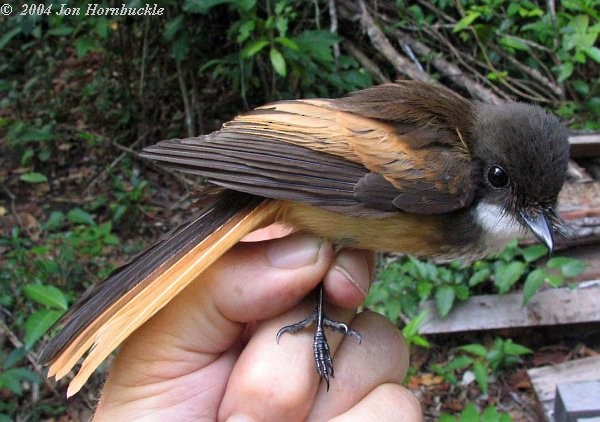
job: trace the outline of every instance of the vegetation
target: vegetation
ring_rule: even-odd
[[[236,113],[271,100],[286,98],[335,96],[403,75],[363,31],[364,21],[358,2],[338,0],[333,14],[325,0],[300,3],[289,0],[161,0],[164,15],[140,17],[56,15],[57,3],[46,2],[43,12],[21,14],[23,3],[13,4],[13,14],[0,17],[0,322],[3,334],[0,349],[0,420],[41,419],[84,410],[86,396],[94,397],[97,384],[68,407],[59,387],[43,378],[43,370],[36,364],[37,350],[59,316],[82,292],[182,218],[182,209],[189,197],[190,179],[139,162],[134,151],[157,140],[209,132]],[[497,97],[535,101],[554,109],[575,128],[598,129],[600,110],[597,37],[600,31],[599,0],[574,0],[554,2],[508,0],[408,2],[387,0],[367,4],[367,9],[400,53],[421,70],[466,95],[476,83]],[[499,294],[522,285],[525,304],[545,282],[555,287],[581,270],[581,263],[556,257],[539,267],[536,262],[546,253],[537,246],[523,248],[513,244],[501,256],[466,267],[457,262],[442,266],[410,258],[389,264],[382,272],[367,305],[397,321],[408,322],[403,332],[416,345],[429,344],[417,331],[425,316],[419,313],[419,303],[432,298],[441,317],[448,314],[455,303],[489,287],[488,278]],[[451,381],[458,371],[473,370],[482,389],[490,376],[513,362],[525,349],[509,340],[499,340],[491,347],[472,345],[456,349],[460,356],[444,366],[432,366],[432,370]],[[457,65],[468,83],[461,85],[435,64],[440,56]],[[478,411],[469,404],[458,417],[461,421],[477,420]],[[495,406],[482,412],[480,420],[494,420]],[[85,8],[87,2],[75,0],[68,6]],[[431,50],[420,54],[417,41]],[[144,6],[135,0],[128,7]]]

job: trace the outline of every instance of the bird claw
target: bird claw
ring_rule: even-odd
[[[316,369],[321,381],[325,380],[328,392],[330,385],[330,377],[333,378],[334,374],[333,360],[331,355],[330,348],[324,330],[325,327],[342,334],[355,337],[361,345],[362,337],[360,333],[350,328],[344,323],[330,319],[323,313],[319,319],[318,307],[310,316],[300,322],[282,327],[278,332],[275,339],[279,343],[280,336],[286,333],[293,334],[313,324],[317,325],[313,343],[313,349]]]

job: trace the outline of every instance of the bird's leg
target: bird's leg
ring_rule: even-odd
[[[344,334],[356,337],[361,344],[362,338],[359,332],[349,328],[347,324],[337,321],[332,320],[325,315],[324,308],[324,288],[322,282],[317,289],[318,294],[317,305],[309,317],[297,323],[282,327],[278,332],[276,337],[277,343],[283,333],[295,333],[315,323],[316,327],[316,331],[314,336],[313,347],[315,361],[317,372],[321,380],[324,379],[327,385],[327,392],[329,389],[329,378],[334,376],[333,362],[326,336],[324,330],[325,327]]]

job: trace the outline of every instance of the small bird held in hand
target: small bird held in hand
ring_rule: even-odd
[[[225,123],[219,131],[200,137],[164,141],[145,149],[143,155],[177,170],[202,175],[221,191],[201,213],[123,266],[81,299],[63,319],[64,328],[48,345],[40,358],[50,365],[49,376],[64,377],[85,353],[90,350],[67,394],[77,392],[92,372],[122,341],[180,292],[214,261],[249,232],[279,220],[345,247],[401,252],[440,259],[476,259],[503,248],[508,241],[530,231],[552,251],[554,230],[562,229],[556,210],[557,197],[565,178],[568,159],[567,131],[555,116],[534,105],[507,103],[496,105],[471,102],[445,88],[418,82],[399,82],[372,87],[343,98],[283,101],[260,107]],[[323,313],[322,291],[317,311],[303,322],[283,328],[278,334],[295,331],[316,322],[315,357],[319,375],[328,382],[334,369],[323,330],[324,326],[361,337],[343,324],[329,320]]]

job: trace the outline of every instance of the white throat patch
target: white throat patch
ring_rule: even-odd
[[[523,237],[526,233],[525,228],[511,215],[507,213],[498,205],[484,202],[480,202],[476,207],[475,212],[475,217],[478,225],[483,229],[486,243],[493,242],[506,242],[519,237]]]

